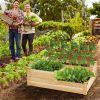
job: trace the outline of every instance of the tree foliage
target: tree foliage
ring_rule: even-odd
[[[63,12],[65,13],[71,17],[73,18],[74,17],[76,12],[77,12],[77,8],[79,8],[80,3],[77,2],[77,0],[48,0],[50,1],[46,0],[30,0],[32,6],[33,8],[35,4],[39,5],[36,7],[39,7],[40,11],[40,16],[41,16],[43,20],[50,20],[61,21],[61,10],[65,11]]]
[[[100,18],[100,2],[97,3],[96,1],[94,4],[93,2],[93,8],[90,9],[90,13],[93,15],[97,15],[97,18]]]
[[[20,0],[20,8],[23,9],[24,9],[25,2],[31,1],[30,2],[32,9],[33,10],[34,10],[36,14],[38,10],[39,12],[39,16],[45,21],[53,20],[56,21],[61,21],[61,17],[62,17],[61,13],[62,9],[64,13],[64,17],[63,15],[64,19],[67,15],[68,20],[70,18],[74,18],[76,13],[79,12],[83,11],[82,10],[83,5],[81,1],[80,3],[78,0]]]

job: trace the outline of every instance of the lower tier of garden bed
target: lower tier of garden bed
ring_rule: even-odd
[[[87,67],[87,69],[92,71],[93,73],[94,71],[95,77],[91,77],[88,81],[89,82],[83,83],[76,83],[72,82],[60,81],[56,80],[54,73],[55,72],[44,71],[40,70],[36,70],[28,68],[27,71],[27,85],[29,86],[33,86],[45,88],[56,90],[58,90],[68,92],[76,93],[80,94],[87,95],[87,94],[89,90],[96,78],[97,64],[95,63],[96,64],[92,67]]]

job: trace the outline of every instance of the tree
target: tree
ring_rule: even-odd
[[[20,0],[21,3],[20,4],[21,9],[23,9],[26,1],[30,1],[31,6],[35,13],[37,13],[38,10],[39,12],[39,14],[41,18],[45,21],[52,20],[57,21],[61,21],[61,17],[62,19],[64,18],[65,20],[66,15],[68,19],[73,18],[74,18],[76,13],[79,12],[83,11],[82,10],[82,5],[79,1],[78,3],[78,0]],[[63,12],[63,14],[60,13]],[[82,1],[84,0],[80,0]]]
[[[43,20],[50,20],[61,21],[61,10],[63,10],[63,12],[68,14],[69,16],[74,17],[75,15],[75,13],[79,5],[80,4],[76,1],[78,0],[30,0],[31,2],[32,7],[34,7],[35,3],[36,4],[38,5],[40,9],[39,8],[40,12],[40,16],[41,16]]]
[[[97,18],[100,18],[100,2],[97,3],[96,1],[94,4],[93,2],[93,8],[89,8],[91,9],[89,10],[92,16],[93,15],[97,15]]]

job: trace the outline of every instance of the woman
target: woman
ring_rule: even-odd
[[[32,54],[33,52],[33,43],[32,45],[33,41],[35,32],[35,26],[36,26],[43,21],[42,20],[42,19],[35,14],[36,13],[31,12],[30,8],[30,4],[28,2],[25,6],[25,8],[24,17],[28,16],[27,17],[35,16],[38,20],[38,22],[32,22],[28,24],[30,25],[26,25],[24,21],[24,27],[27,26],[27,29],[24,30],[22,38],[22,46],[25,56],[29,55],[27,54]],[[28,40],[29,52],[26,47],[27,42]]]
[[[20,39],[21,37],[19,25],[20,26],[23,22],[24,15],[23,10],[22,12],[19,8],[19,2],[20,1],[16,0],[13,2],[13,9],[9,10],[10,11],[5,11],[5,14],[12,18],[14,23],[11,25],[9,25],[9,45],[11,53],[11,59],[14,60],[18,60],[19,59],[21,55],[20,54],[21,50],[20,45]],[[16,51],[14,45],[16,42]]]

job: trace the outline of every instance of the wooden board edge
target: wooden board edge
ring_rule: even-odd
[[[88,93],[86,91],[84,94],[83,90],[85,89],[76,87],[70,87],[68,86],[64,87],[66,86],[53,85],[39,82],[29,81],[27,83],[28,86],[34,86],[42,88],[50,89],[55,90],[67,92],[80,94],[85,95]],[[74,90],[72,89],[74,88]]]
[[[93,84],[96,78],[97,77],[93,77],[89,79],[91,80],[88,81],[87,88],[87,93]]]

